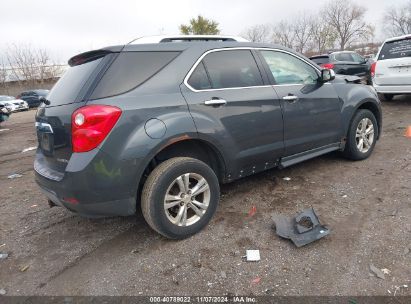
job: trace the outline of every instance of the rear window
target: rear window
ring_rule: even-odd
[[[329,63],[329,57],[325,57],[325,56],[323,57],[318,57],[312,58],[310,59],[318,65]]]
[[[354,62],[355,61],[351,53],[338,53],[334,54],[332,54],[331,53],[330,58],[331,56],[333,61],[350,62]]]
[[[410,57],[411,55],[411,39],[406,39],[402,40],[394,41],[390,42],[386,42],[383,46],[380,52],[378,60],[392,59],[404,57]]]
[[[96,99],[121,94],[131,90],[142,84],[159,72],[163,68],[176,58],[181,52],[167,51],[158,51],[156,52],[121,52],[104,75],[95,89],[91,97],[92,99]]]
[[[103,60],[100,57],[99,59],[71,67],[66,71],[62,77],[51,90],[48,96],[52,106],[56,106],[75,102],[78,95],[80,91],[83,87],[90,76],[100,63]]]

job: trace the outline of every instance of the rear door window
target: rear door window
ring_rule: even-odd
[[[393,41],[389,42],[386,42],[383,46],[380,52],[378,60],[392,59],[406,57],[411,57],[411,39],[404,39],[402,40]]]
[[[160,51],[154,52],[121,52],[108,69],[93,92],[91,98],[94,99],[118,95],[131,90],[142,84],[159,72],[163,68],[176,58],[181,52],[169,51]]]
[[[334,61],[349,62],[353,62],[355,61],[351,54],[352,53],[338,53],[330,55],[333,57]]]
[[[204,57],[203,62],[210,78],[212,89],[259,86],[264,84],[256,62],[250,50],[230,50],[228,51],[219,51],[210,53]]]

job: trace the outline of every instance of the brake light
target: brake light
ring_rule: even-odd
[[[334,68],[334,64],[330,63],[327,63],[323,64],[320,66],[326,69],[333,69]]]
[[[77,109],[72,115],[71,124],[72,122],[72,148],[73,152],[85,152],[90,151],[97,147],[106,137],[118,120],[122,112],[119,108],[113,106],[103,105],[89,105]]]
[[[377,62],[373,62],[370,68],[371,77],[374,77],[375,75],[376,66]]]

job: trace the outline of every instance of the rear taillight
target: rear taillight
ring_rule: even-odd
[[[376,62],[372,63],[372,64],[370,68],[370,71],[371,77],[374,77],[375,75],[376,66],[377,62]]]
[[[103,105],[89,105],[77,109],[72,115],[71,124],[72,122],[72,148],[73,152],[86,152],[92,150],[98,146],[106,137],[118,120],[122,112],[119,108],[113,106]]]
[[[323,64],[320,66],[326,69],[333,69],[334,68],[334,64],[328,63],[324,63],[326,64]]]

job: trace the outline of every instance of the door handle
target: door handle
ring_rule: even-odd
[[[212,106],[224,105],[228,102],[226,100],[220,99],[212,99],[210,100],[206,100],[204,103],[205,105]]]
[[[291,103],[296,102],[299,98],[297,96],[293,95],[287,95],[288,96],[284,96],[282,99],[287,101]]]

